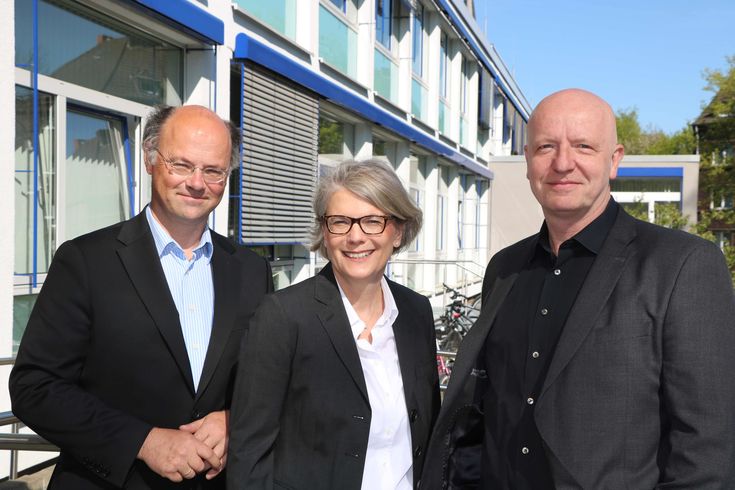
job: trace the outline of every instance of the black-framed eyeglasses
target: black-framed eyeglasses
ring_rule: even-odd
[[[187,178],[194,174],[197,169],[201,171],[203,180],[207,183],[212,184],[219,184],[225,181],[229,174],[229,170],[225,170],[214,167],[202,167],[179,161],[169,161],[157,148],[156,151],[167,168],[175,175]]]
[[[339,215],[327,215],[322,217],[329,232],[336,235],[343,235],[348,234],[356,222],[364,234],[369,235],[380,235],[385,229],[389,220],[396,218],[392,216],[374,215],[363,216],[359,218],[355,218]]]

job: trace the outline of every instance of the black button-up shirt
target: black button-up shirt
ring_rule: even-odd
[[[535,403],[542,387],[560,334],[581,287],[617,216],[618,206],[612,198],[603,213],[575,236],[560,245],[558,257],[551,250],[546,224],[542,225],[537,244],[500,309],[486,341],[485,350],[485,365],[489,378],[489,388],[483,399],[485,435],[483,445],[482,488],[525,489],[549,489],[554,487],[542,442],[533,417]]]

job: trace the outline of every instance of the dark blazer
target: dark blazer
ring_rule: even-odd
[[[230,420],[231,434],[228,467],[228,489],[250,489],[280,488],[316,490],[329,489],[347,490],[360,489],[371,420],[371,410],[359,356],[331,266],[327,265],[317,276],[268,296],[255,313],[241,357]],[[427,298],[391,281],[387,281],[400,312],[393,326],[412,435],[414,480],[418,482],[422,467],[424,452],[439,405],[436,347],[431,309]]]
[[[706,489],[735,489],[735,340],[735,302],[733,286],[722,254],[714,244],[683,232],[669,230],[633,219],[621,209],[616,221],[590,271],[565,324],[535,408],[535,419],[557,489],[687,488]],[[493,373],[485,371],[480,353],[500,307],[536,243],[535,235],[499,252],[489,263],[483,287],[483,308],[478,321],[462,343],[427,456],[421,489],[473,488],[478,479],[482,438],[482,414],[479,402]]]
[[[77,490],[122,487],[134,489],[165,488],[224,488],[224,475],[205,483],[203,476],[177,486],[158,476],[135,457],[152,426],[173,428],[229,406],[241,336],[258,302],[273,286],[268,262],[212,231],[213,253],[211,262],[215,300],[212,332],[198,390],[194,391],[192,374],[177,314],[144,212],[130,220],[68,241],[59,247],[28,323],[9,381],[13,412],[32,429],[62,449],[49,488]]]

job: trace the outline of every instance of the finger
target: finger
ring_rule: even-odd
[[[219,456],[210,448],[203,443],[196,447],[199,449],[197,453],[204,463],[208,463],[213,469],[219,469],[221,466],[221,460]]]
[[[221,469],[210,469],[205,475],[206,480],[210,480],[220,474],[223,468],[219,468]]]
[[[193,468],[188,468],[188,470],[186,470],[180,475],[185,479],[191,479],[195,477],[197,473]]]
[[[204,422],[204,418],[190,422],[190,423],[179,426],[179,429],[193,434],[200,429]]]

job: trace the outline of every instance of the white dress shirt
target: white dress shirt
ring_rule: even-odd
[[[367,388],[372,414],[361,489],[366,490],[413,490],[412,443],[402,379],[393,329],[393,323],[398,316],[398,309],[386,280],[384,277],[381,282],[384,304],[383,313],[371,330],[372,342],[357,338],[366,326],[357,314],[340,286],[339,289],[357,347]]]

